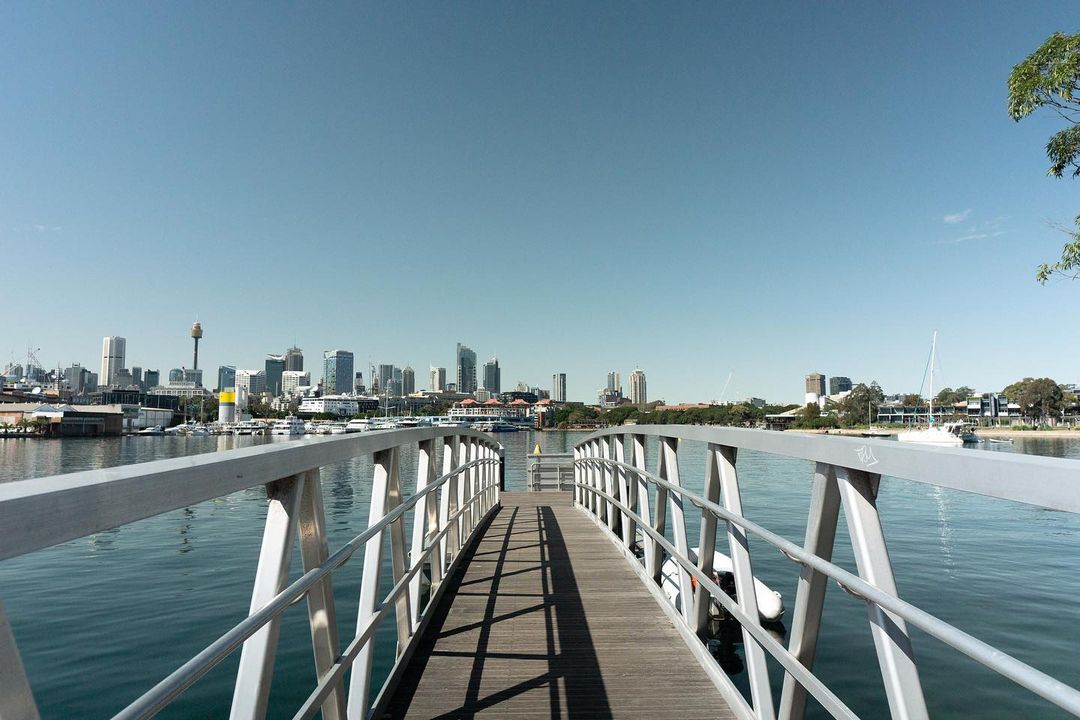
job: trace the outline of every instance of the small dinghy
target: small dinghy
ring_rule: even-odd
[[[988,438],[986,439],[989,443],[1000,444],[1012,444],[1013,440],[1010,438]]]
[[[785,608],[782,594],[772,590],[755,576],[754,583],[759,615],[763,622],[779,622],[783,616]],[[677,609],[682,610],[679,583],[679,566],[674,559],[668,558],[664,563],[661,570],[662,578],[662,590]],[[713,579],[722,588],[733,588],[733,563],[729,556],[717,551],[713,558]],[[710,615],[719,616],[725,612],[717,600],[713,597]],[[696,562],[698,549],[696,546],[689,553],[690,558]]]

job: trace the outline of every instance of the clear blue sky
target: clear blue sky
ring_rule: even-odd
[[[570,399],[593,400],[609,369],[645,369],[651,397],[673,402],[715,399],[733,369],[728,396],[801,401],[804,374],[815,371],[881,382],[888,392],[918,390],[932,329],[940,330],[940,382],[995,390],[1026,374],[1080,382],[1076,325],[1080,282],[1035,283],[1035,266],[1056,258],[1065,237],[1047,221],[1069,222],[1080,210],[1080,182],[1046,178],[1045,141],[1062,123],[1047,114],[1015,125],[1004,112],[1009,70],[1054,31],[1077,32],[1076,3],[914,2],[886,9],[877,3],[409,3],[361,4],[25,3],[0,6],[0,252],[0,352],[4,363],[33,344],[44,364],[99,364],[102,335],[128,338],[128,364],[167,370],[190,362],[189,324],[198,316],[206,332],[200,363],[211,376],[219,364],[255,367],[296,340],[318,378],[324,348],[352,349],[359,362],[411,363],[425,379],[428,363],[452,367],[455,341],[502,360],[504,386],[521,380],[547,387],[553,371],[566,371]]]

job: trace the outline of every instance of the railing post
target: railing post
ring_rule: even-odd
[[[618,494],[615,488],[615,469],[606,461],[602,466],[603,491],[613,498]],[[618,531],[618,515],[616,505],[608,499],[605,503],[607,513],[606,522],[609,531],[615,535]],[[604,461],[612,460],[611,440],[610,436],[605,436],[602,441],[601,450],[601,455]]]
[[[707,576],[711,576],[714,565],[713,560],[715,549],[717,517],[711,512],[702,507],[699,538],[697,568]],[[718,446],[710,443],[707,447],[703,496],[706,500],[715,504],[720,504],[720,476],[717,458]],[[694,627],[699,637],[706,641],[708,633],[709,615],[713,597],[701,584],[697,585],[694,598],[695,616]]]
[[[666,530],[668,490],[666,487],[657,484],[655,495],[655,504],[652,529],[658,534],[663,536]],[[658,585],[662,584],[663,550],[659,544],[654,542],[651,551],[651,562],[654,580]],[[658,469],[656,475],[662,479],[667,479],[665,438],[658,438]]]
[[[803,666],[812,671],[815,657],[828,581],[827,575],[804,565],[799,579],[795,605],[791,621],[791,632],[788,649]],[[831,562],[837,525],[840,502],[834,467],[823,463],[816,463],[804,547],[805,551]],[[789,674],[785,672],[779,712],[780,720],[800,720],[804,717],[808,694],[805,688]]]
[[[582,468],[580,464],[581,456],[581,451],[580,446],[574,446],[573,451],[573,458],[574,462],[573,467],[575,486],[574,484],[573,491],[574,505],[578,507],[582,507],[582,489],[579,484],[582,482]]]
[[[618,497],[621,503],[632,511],[634,510],[630,495],[628,484],[629,475],[625,468],[619,467],[615,469],[618,488]],[[636,537],[636,524],[621,510],[619,514],[622,538],[624,547],[631,548]],[[626,435],[620,434],[614,437],[615,460],[620,463],[626,463],[626,455],[625,451]]]
[[[379,533],[365,544],[357,623],[358,634],[375,613],[379,603],[379,588],[381,573],[381,562],[384,533]],[[374,644],[374,640],[370,638],[363,645],[352,667],[347,712],[348,720],[363,720],[367,717]],[[395,448],[374,453],[374,469],[367,527],[371,527],[379,523],[387,512],[388,486],[394,463]]]
[[[673,538],[677,553],[685,557],[689,557],[689,549],[685,526],[683,502],[681,494],[672,491],[667,498],[671,514]],[[677,453],[678,437],[660,437],[662,462],[659,477],[676,486],[681,486]],[[676,563],[681,602],[681,612],[687,624],[691,625],[693,621],[693,591],[690,573],[680,564]],[[658,494],[657,504],[659,512],[660,500]]]
[[[886,593],[899,597],[876,504],[880,475],[837,466],[836,477],[860,577]],[[873,603],[867,603],[872,632],[892,717],[919,720],[928,716],[910,637],[904,620]]]
[[[440,529],[446,527],[450,522],[456,526],[447,532],[440,541],[440,555],[439,562],[442,573],[448,567],[451,557],[456,557],[458,549],[457,541],[458,533],[455,520],[451,520],[457,508],[458,488],[458,475],[452,475],[441,488],[439,509],[440,521]],[[443,442],[442,465],[442,475],[446,476],[453,472],[457,466],[457,450],[458,444],[456,436],[445,436]]]
[[[754,624],[760,624],[756,592],[747,536],[743,528],[727,521],[727,532],[733,568],[734,579],[739,606]],[[775,717],[773,701],[764,649],[755,641],[745,626],[742,631],[748,675],[755,714],[761,720],[770,720]],[[712,455],[719,468],[720,483],[724,508],[736,516],[743,516],[736,466],[737,449],[729,446],[711,446]]]
[[[320,679],[329,671],[338,657],[340,647],[331,575],[328,574],[307,593],[307,603],[316,674]],[[319,468],[315,468],[305,474],[300,505],[299,526],[300,546],[304,573],[319,567],[329,556]],[[345,718],[345,700],[343,682],[339,680],[321,706],[322,717],[326,720],[339,720]]]
[[[456,509],[461,512],[456,522],[457,545],[455,556],[462,548],[468,536],[467,526],[468,508],[465,504],[465,498],[467,497],[468,471],[464,470],[456,474],[458,481],[456,488]],[[457,463],[455,470],[468,462],[468,439],[463,436],[458,436],[456,459]]]
[[[647,522],[651,522],[652,514],[648,489],[648,481],[642,474],[636,474],[635,479],[638,508],[638,514]],[[644,561],[647,574],[656,581],[658,574],[656,563],[655,541],[649,533],[643,532],[643,541]],[[632,442],[633,454],[632,462],[635,468],[641,471],[646,471],[645,442],[645,436],[641,434],[634,434]]]
[[[438,532],[438,514],[435,499],[432,495],[422,495],[423,491],[435,482],[435,440],[431,439],[419,442],[417,462],[416,493],[420,497],[413,509],[413,529],[411,543],[410,568],[423,563],[430,535]],[[419,625],[421,599],[420,595],[422,575],[422,571],[414,575],[409,584],[409,591],[412,631],[415,632]],[[432,587],[436,587],[441,578],[441,567],[432,553],[430,557]]]
[[[296,536],[301,494],[304,482],[304,475],[295,475],[265,485],[269,503],[250,607],[251,614],[259,610],[286,587],[292,550]],[[270,621],[243,644],[230,715],[231,720],[256,720],[265,717],[273,671],[281,620],[279,616]]]
[[[30,685],[26,675],[11,627],[2,604],[0,604],[0,717],[4,720],[39,720],[39,715]]]
[[[404,513],[389,525],[392,576],[395,586],[405,576],[408,559],[405,526],[405,518]],[[395,602],[395,615],[398,639],[397,654],[399,657],[408,644],[411,637],[412,627],[409,592],[403,592],[398,595]],[[386,513],[396,509],[402,502],[400,483],[400,446],[392,449],[392,459],[391,470],[387,488]]]

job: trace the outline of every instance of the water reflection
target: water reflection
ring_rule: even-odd
[[[196,518],[196,513],[195,508],[188,507],[181,510],[181,524],[179,529],[180,541],[180,545],[178,551],[181,555],[187,553],[195,549],[193,542],[194,538],[193,532],[194,522]]]

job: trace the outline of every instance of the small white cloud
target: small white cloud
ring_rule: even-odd
[[[984,233],[974,233],[960,237],[955,240],[956,243],[972,240],[984,239],[988,237],[988,235]]]
[[[37,232],[44,232],[47,230],[46,226],[38,224],[34,224],[33,229]]]
[[[952,214],[948,214],[943,217],[943,221],[947,224],[957,224],[965,221],[973,211],[969,208],[964,210],[961,212]]]

